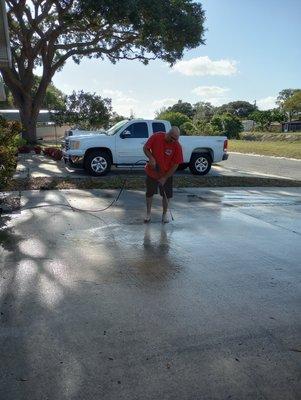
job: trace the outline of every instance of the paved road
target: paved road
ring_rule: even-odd
[[[50,208],[24,211],[19,215],[1,220],[7,227],[1,231],[0,265],[0,398],[4,400],[150,400],[233,399],[298,400],[301,392],[300,367],[301,346],[300,277],[301,189],[252,189],[247,190],[185,189],[177,190],[173,205],[175,222],[164,226],[160,223],[160,205],[156,198],[152,224],[147,225],[140,223],[144,206],[144,193],[138,191],[126,192],[116,208],[99,214],[80,213],[54,206],[59,202],[85,208],[103,208],[117,191],[100,191],[24,192],[22,198],[23,205],[52,204]]]
[[[301,160],[296,160],[263,156],[250,155],[234,153],[230,153],[229,159],[226,161],[219,164],[224,169],[229,172],[233,171],[233,173],[238,174],[241,172],[245,173],[246,172],[257,174],[261,174],[272,175],[274,176],[301,180]]]
[[[269,175],[301,180],[301,160],[295,160],[279,159],[271,157],[267,157],[243,155],[231,153],[229,159],[213,166],[208,176],[256,176]],[[65,165],[63,161],[58,162],[42,155],[26,154],[19,155],[17,171],[14,178],[39,177],[49,177],[53,176],[86,178],[87,174],[83,169],[73,169]],[[117,169],[113,167],[110,175],[127,175],[130,170],[121,168]],[[131,174],[144,175],[144,170],[142,168],[133,170]],[[190,175],[189,169],[177,173],[184,175]]]

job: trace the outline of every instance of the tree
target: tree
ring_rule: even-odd
[[[65,105],[65,101],[66,95],[51,83],[47,87],[45,96],[43,101],[41,107],[42,108],[50,110],[59,110],[64,109]],[[10,108],[15,109],[14,99],[11,92],[4,82],[5,93],[6,91],[7,102],[0,102],[0,109]],[[42,78],[34,74],[34,81],[32,91],[33,96],[36,91]]]
[[[182,135],[196,135],[197,133],[197,127],[191,122],[185,122],[180,126],[180,130]]]
[[[260,110],[256,111],[250,115],[250,118],[256,122],[260,129],[264,130],[268,130],[268,129],[270,125],[273,120],[271,110],[267,110],[259,111]]]
[[[279,92],[276,102],[276,103],[282,111],[283,110],[284,110],[284,104],[297,92],[301,90],[301,89],[294,89],[288,88],[290,89],[283,89],[283,90]],[[288,116],[288,119],[290,122],[293,117],[294,112],[288,106],[285,111],[286,111]]]
[[[217,113],[220,114],[228,113],[239,117],[246,118],[253,112],[257,110],[257,106],[250,103],[246,101],[239,100],[239,101],[230,102],[221,106],[217,108]]]
[[[152,59],[161,59],[172,64],[182,57],[185,48],[194,48],[204,43],[204,24],[205,16],[201,4],[195,1],[187,0],[168,1],[156,0],[84,0],[6,0],[13,64],[12,68],[1,68],[2,75],[13,96],[15,105],[19,108],[25,137],[34,142],[36,136],[36,121],[45,96],[46,90],[55,73],[61,69],[69,58],[78,63],[85,57],[102,59],[106,58],[114,63],[120,60],[139,60],[146,64]],[[34,69],[38,66],[42,67],[42,75],[38,86],[33,95],[34,79]]]
[[[290,119],[291,121],[291,118],[296,117],[301,113],[301,90],[298,90],[294,92],[294,94],[285,101],[284,100],[283,106],[283,110],[289,113]]]
[[[276,104],[277,104],[281,107],[285,101],[289,99],[295,92],[301,90],[299,89],[283,89],[283,90],[279,92],[276,102]]]
[[[224,128],[223,125],[223,121],[222,116],[218,115],[214,115],[210,123],[211,126],[213,131],[222,133]]]
[[[123,120],[126,120],[127,118],[115,112],[112,112],[111,116],[110,117],[110,121],[109,119],[110,126],[112,126],[119,122]]]
[[[183,102],[182,100],[178,100],[178,102],[172,106],[169,107],[168,106],[167,111],[172,112],[179,112],[189,117],[190,118],[192,118],[194,114],[194,110],[192,105],[191,104],[187,102]]]
[[[214,116],[209,124],[206,126],[211,128],[210,129],[211,134],[224,134],[228,136],[226,137],[233,139],[237,139],[239,138],[239,134],[243,131],[243,126],[239,118],[236,116],[229,113],[225,113],[227,114],[218,115],[214,115]]]
[[[52,83],[50,83],[47,88],[45,96],[43,101],[41,107],[48,110],[62,110],[65,108],[66,102],[66,98],[67,96]],[[35,88],[37,89],[41,78],[36,76],[35,81],[36,79]]]
[[[99,128],[107,126],[110,118],[111,106],[111,99],[106,98],[102,98],[94,93],[92,94],[81,91],[77,93],[74,92],[66,98],[66,105],[65,109],[53,114],[52,118],[58,125],[69,124],[79,126],[82,128]]]
[[[215,107],[209,102],[199,102],[194,105],[194,114],[193,118],[194,122],[198,121],[203,120],[206,122],[209,122],[213,116],[215,112]]]
[[[243,126],[239,118],[230,114],[226,114],[222,116],[223,127],[226,134],[228,138],[237,139],[239,139],[239,135],[243,130]]]
[[[288,119],[287,118],[285,111],[280,110],[277,108],[275,108],[270,110],[271,112],[271,122],[284,122]]]
[[[173,112],[165,111],[157,116],[156,119],[166,120],[170,122],[172,126],[176,126],[180,128],[183,124],[187,122],[191,122],[190,118],[183,114],[178,112]]]

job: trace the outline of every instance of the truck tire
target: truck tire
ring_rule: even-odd
[[[110,157],[108,153],[104,151],[96,150],[91,152],[86,156],[84,164],[85,169],[90,175],[95,176],[104,176],[110,171],[112,162]]]
[[[189,166],[189,168],[192,174],[197,175],[205,175],[210,171],[212,163],[212,161],[211,157],[209,153],[194,153],[191,158]]]

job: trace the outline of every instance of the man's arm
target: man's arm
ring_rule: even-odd
[[[176,171],[178,167],[179,164],[174,164],[166,174],[158,180],[161,185],[164,185],[167,179],[173,175]]]
[[[152,168],[155,168],[156,166],[156,161],[151,152],[146,146],[147,145],[144,145],[143,150],[146,156],[148,157],[149,161],[150,164]]]

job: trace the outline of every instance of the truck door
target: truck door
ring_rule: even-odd
[[[149,135],[148,130],[148,126],[146,122],[134,122],[129,125],[118,134],[116,142],[117,162],[119,164],[132,164],[140,160],[146,160],[147,158],[143,151],[143,147],[147,140]]]

